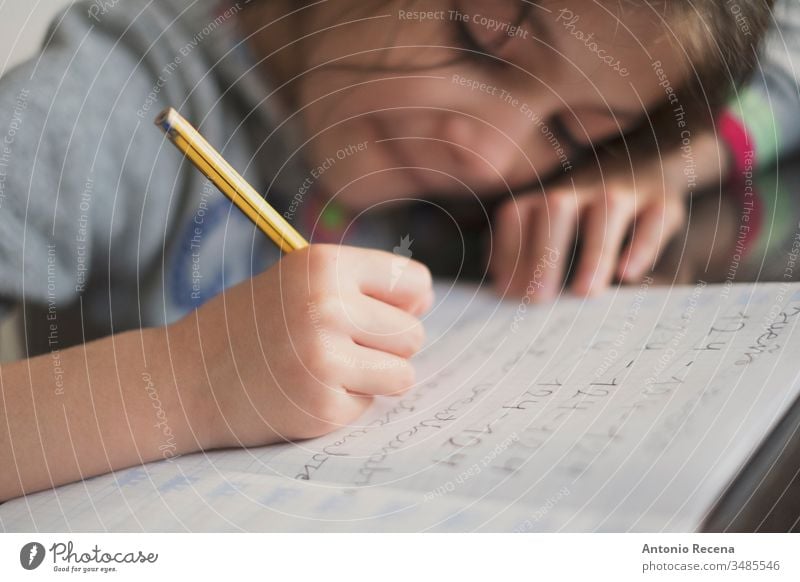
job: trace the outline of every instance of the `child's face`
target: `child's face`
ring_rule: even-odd
[[[614,137],[646,121],[646,112],[667,99],[666,84],[677,90],[687,77],[680,48],[667,40],[666,27],[648,7],[620,8],[623,3],[586,0],[539,4],[520,22],[521,1],[440,0],[425,2],[385,2],[371,15],[361,9],[349,10],[340,2],[328,2],[317,13],[308,30],[332,29],[317,36],[305,71],[317,65],[333,64],[303,77],[298,93],[307,137],[313,137],[306,152],[312,164],[322,167],[317,180],[329,195],[355,209],[398,198],[419,197],[431,192],[454,196],[468,196],[532,183],[554,171],[571,167],[576,148]]]

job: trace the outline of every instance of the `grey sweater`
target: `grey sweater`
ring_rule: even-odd
[[[76,343],[133,328],[171,323],[226,288],[263,270],[279,258],[278,250],[166,140],[152,122],[159,110],[170,104],[188,118],[257,189],[270,193],[267,199],[282,213],[306,176],[292,128],[236,32],[235,17],[244,4],[231,4],[225,12],[212,0],[116,0],[76,4],[64,12],[51,26],[42,54],[7,74],[0,83],[0,319],[19,303],[24,310],[28,355],[60,349]],[[363,233],[352,243],[381,245],[381,241]]]
[[[18,304],[23,308],[28,356],[129,329],[161,325],[175,321],[224,289],[265,269],[279,258],[278,250],[222,195],[169,144],[151,122],[160,109],[171,104],[198,127],[207,138],[282,213],[289,209],[309,174],[298,155],[299,135],[235,30],[236,15],[244,8],[245,0],[223,11],[215,0],[97,0],[75,4],[54,21],[41,54],[0,78],[0,319]],[[772,94],[773,110],[786,131],[782,147],[793,147],[800,139],[786,124],[796,127],[798,99],[791,57],[798,49],[792,35],[776,29],[770,44],[771,53],[761,62],[767,71],[753,82],[757,90]],[[417,219],[415,230],[415,258],[458,262],[463,254],[461,233],[441,233],[442,228]],[[356,230],[343,242],[392,249],[408,229],[396,212],[388,218],[372,217],[367,229]],[[777,13],[787,33],[800,21],[800,1],[786,0]],[[444,248],[442,240],[456,246]]]

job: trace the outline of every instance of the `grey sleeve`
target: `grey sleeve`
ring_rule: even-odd
[[[749,107],[745,104],[747,116],[760,126],[751,128],[759,148],[759,164],[769,164],[778,157],[796,152],[800,142],[800,0],[778,0],[774,10],[772,26],[767,36],[761,57],[751,80],[750,89],[757,97]],[[767,109],[771,118],[768,122],[763,122],[763,113],[755,109]]]
[[[0,78],[0,319],[15,305],[30,301],[40,305],[73,303],[92,277],[102,276],[114,259],[113,245],[143,245],[138,251],[144,256],[157,252],[156,241],[138,241],[139,224],[166,213],[166,203],[156,197],[144,203],[149,184],[174,182],[180,157],[163,151],[163,137],[152,125],[153,110],[143,116],[142,109],[152,95],[164,57],[157,39],[170,15],[157,8],[131,17],[120,4],[104,23],[92,18],[83,2],[70,7],[53,24],[41,54]],[[172,89],[159,87],[161,102]]]

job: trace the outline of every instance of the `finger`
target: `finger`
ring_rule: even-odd
[[[523,235],[529,228],[531,196],[513,198],[502,205],[497,212],[493,227],[493,246],[490,257],[490,270],[498,294],[503,295],[510,291],[509,287],[515,272],[520,265],[524,254],[523,241]]]
[[[407,312],[416,317],[420,317],[429,311],[434,304],[435,296],[435,291],[433,287],[431,287],[428,293],[417,303],[410,306]]]
[[[566,267],[566,262],[571,253],[568,252],[572,245],[578,218],[579,202],[575,191],[566,191],[547,198],[542,208],[533,214],[530,224],[529,246],[532,250],[527,261],[536,265],[540,261],[547,261],[546,268],[537,271],[535,266],[527,278],[517,284],[526,288],[533,275],[537,275],[539,279],[535,284],[536,292],[531,300],[538,302],[550,300],[560,292],[563,283]]]
[[[545,227],[544,220],[546,210],[544,198],[540,198],[530,211],[531,217],[523,244],[525,250],[523,265],[519,270],[519,276],[515,278],[512,287],[515,294],[529,297],[533,300],[543,300],[552,298],[560,283],[565,267],[559,263],[565,255],[558,248],[564,245],[568,246],[572,241],[574,226],[568,219],[563,222],[566,226],[558,226],[559,229],[566,229],[567,236],[562,243],[556,238],[541,236],[554,226],[551,220]],[[543,297],[542,295],[545,284],[550,286]],[[552,271],[559,269],[560,274]]]
[[[587,221],[583,234],[582,255],[579,260],[579,266],[573,286],[573,290],[580,295],[594,294],[606,288],[611,281],[623,241],[633,216],[635,198],[631,196],[620,196],[594,205],[587,210]]]
[[[433,304],[432,276],[428,268],[421,263],[412,259],[410,245],[414,241],[410,240],[401,243],[395,253],[366,249],[356,249],[353,256],[355,262],[359,288],[362,293],[415,315],[420,315]]]
[[[311,427],[321,424],[323,429],[314,429],[310,434],[304,434],[304,438],[321,436],[339,428],[346,426],[364,413],[374,400],[371,396],[351,393],[339,385],[335,386],[319,384],[315,389],[299,392],[303,397],[292,401],[292,405],[297,409],[305,426]],[[288,440],[287,435],[297,434],[297,427],[293,426],[280,427],[279,434]]]
[[[404,358],[409,358],[422,348],[425,338],[424,329],[421,321],[409,313],[398,308],[368,296],[362,296],[356,301],[352,310],[348,310],[348,316],[351,327],[350,334],[353,340],[359,345],[395,355]]]
[[[391,396],[403,394],[413,386],[415,381],[414,369],[409,360],[384,352],[379,351],[352,343],[348,350],[347,365],[342,367],[343,380],[342,384],[347,391],[358,395]]]
[[[617,271],[617,275],[620,280],[629,282],[639,280],[649,270],[653,269],[658,258],[669,240],[675,233],[683,221],[684,212],[682,204],[681,203],[657,204],[644,210],[634,223],[631,241],[621,255]]]

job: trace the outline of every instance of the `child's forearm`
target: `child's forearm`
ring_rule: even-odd
[[[127,332],[61,351],[0,366],[0,483],[0,501],[129,466],[197,450],[204,444],[204,435],[193,432],[193,428],[202,431],[206,424],[194,396],[201,381],[202,366],[192,366],[193,356],[175,348],[184,345],[180,337],[183,328],[175,326]]]
[[[726,180],[731,169],[731,155],[727,145],[712,130],[708,130],[691,137],[690,141],[678,148],[664,155],[664,164],[665,178],[672,184],[675,189],[688,192],[698,192],[709,187],[713,187]]]

